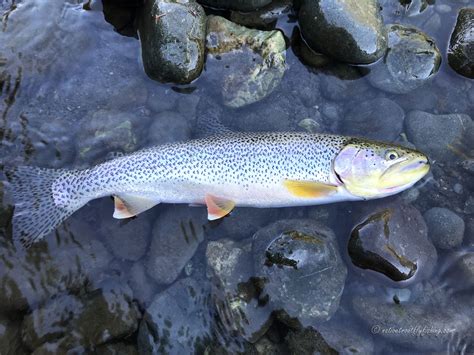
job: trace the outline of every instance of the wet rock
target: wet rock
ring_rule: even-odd
[[[177,278],[186,264],[194,254],[199,244],[203,241],[204,235],[203,225],[207,222],[205,208],[192,208],[182,205],[176,205],[174,206],[167,206],[165,210],[161,212],[153,227],[151,244],[147,256],[146,264],[147,274],[159,284],[170,284]]]
[[[352,0],[320,0],[316,1],[304,0],[299,13],[299,22],[303,36],[311,48],[341,61],[356,64],[364,64],[374,62],[383,56],[387,47],[387,38],[380,14],[377,0],[364,0],[360,1]]]
[[[384,98],[378,98],[366,101],[352,107],[346,112],[341,128],[343,133],[347,135],[352,135],[364,137],[377,140],[393,141],[399,136],[403,129],[403,124],[405,113],[401,107],[391,100]]]
[[[97,347],[95,353],[95,354],[106,355],[137,355],[139,354],[135,344],[132,344],[121,342],[117,343],[115,343],[105,344]]]
[[[256,276],[264,279],[265,283],[263,293],[268,295],[269,301],[275,309],[283,309],[291,317],[297,317],[303,325],[316,321],[328,320],[338,307],[346,276],[347,270],[340,257],[333,232],[326,227],[310,220],[281,220],[258,231],[253,238],[253,250]]]
[[[19,252],[2,236],[3,241],[0,245],[0,309],[7,311],[25,310],[30,306],[34,306],[41,303],[59,293],[66,291],[72,291],[76,292],[87,283],[94,283],[96,278],[102,273],[112,259],[102,243],[90,237],[92,233],[90,227],[82,225],[78,228],[72,225],[70,220],[66,228],[60,227],[57,231],[57,238],[49,238],[32,246],[26,253]],[[88,233],[86,237],[82,238],[84,232]]]
[[[235,23],[239,24],[243,26],[265,30],[269,30],[274,28],[276,23],[279,18],[287,14],[291,11],[292,1],[288,0],[277,0],[256,11],[253,11],[249,13],[236,11],[231,11],[230,20]]]
[[[462,218],[447,208],[434,207],[427,211],[424,215],[425,220],[428,227],[429,236],[435,246],[441,249],[451,249],[460,246],[463,240],[465,228],[465,224]]]
[[[459,11],[456,24],[453,32],[451,36],[448,52],[448,63],[456,72],[469,78],[474,78],[474,8],[464,8]]]
[[[353,263],[360,268],[373,270],[382,274],[395,281],[415,279],[419,280],[430,276],[437,261],[437,252],[429,240],[426,225],[420,212],[412,206],[394,204],[377,207],[371,214],[354,227],[348,245],[348,251]]]
[[[213,75],[216,80],[221,82],[223,100],[225,105],[231,107],[241,107],[258,101],[269,95],[279,84],[285,72],[286,47],[284,37],[280,31],[263,31],[250,29],[235,24],[219,16],[208,16],[206,43],[208,54],[220,59],[220,63],[214,63],[215,71]]]
[[[321,84],[320,84],[322,95],[326,98],[333,101],[350,101],[357,102],[365,101],[376,96],[371,92],[373,90],[362,73],[355,67],[343,64],[334,64],[325,68],[325,70],[320,74],[321,78]]]
[[[134,129],[135,121],[135,117],[129,113],[112,110],[99,110],[94,113],[82,121],[80,130],[79,130],[76,141],[78,158],[83,162],[91,162],[92,160],[104,158],[107,153],[112,152],[119,152],[126,153],[134,151],[138,148],[138,138]]]
[[[416,147],[428,155],[430,159],[446,161],[459,159],[463,157],[463,153],[466,149],[466,144],[472,144],[474,135],[474,125],[469,115],[460,114],[436,115],[421,111],[413,111],[408,113],[405,122],[406,131],[409,141],[414,143]]]
[[[21,322],[18,320],[12,320],[0,314],[0,345],[1,353],[7,355],[19,355],[28,354],[27,350],[23,348],[21,341]]]
[[[445,351],[448,344],[453,337],[462,337],[466,335],[471,321],[467,315],[453,311],[452,307],[437,308],[433,309],[430,307],[413,304],[399,303],[401,304],[387,303],[374,297],[358,296],[353,299],[353,307],[355,311],[365,322],[372,333],[387,340],[406,347],[413,350],[424,351]]]
[[[206,23],[206,16],[202,7],[193,0],[178,1],[170,0],[146,0],[139,22],[139,31],[141,43],[143,64],[146,74],[151,78],[162,82],[189,83],[200,75],[204,62]]]
[[[191,136],[191,128],[187,119],[177,112],[170,111],[166,111],[160,113],[154,117],[152,122],[148,130],[148,145],[151,146],[188,140]]]
[[[286,335],[285,340],[289,349],[289,354],[322,354],[335,355],[339,353],[330,346],[319,332],[311,328],[307,328],[299,331],[291,331]]]
[[[271,0],[239,0],[235,1],[221,0],[199,0],[201,4],[208,6],[221,9],[230,9],[240,11],[247,11],[249,12],[260,8],[271,3]]]
[[[262,286],[264,281],[255,277],[253,269],[250,242],[243,242],[239,244],[229,240],[209,242],[206,252],[208,267],[207,273],[212,282],[212,299],[219,317],[219,321],[228,334],[233,335],[237,334],[247,341],[254,342],[260,338],[268,329],[271,323],[270,315],[272,310],[268,304],[268,300],[261,297]]]
[[[255,232],[266,225],[277,220],[279,216],[279,211],[276,209],[260,209],[240,207],[234,210],[229,218],[224,218],[216,229],[211,231],[212,235],[225,236],[228,238],[240,240],[246,239],[252,237]]]
[[[373,86],[390,93],[402,94],[410,92],[426,83],[435,76],[439,69],[441,61],[441,54],[434,40],[416,28],[396,24],[387,26],[388,36],[388,50],[382,61],[372,67],[368,79]]]
[[[137,219],[123,220],[119,220],[111,218],[109,210],[102,214],[104,214],[100,228],[100,232],[103,236],[109,248],[116,258],[133,261],[139,260],[146,252],[148,246],[151,229],[151,224],[147,214],[141,215]]]
[[[456,277],[455,275],[456,280],[462,280],[462,284],[461,287],[467,290],[472,290],[472,287],[474,287],[474,252],[468,252],[459,258],[454,267],[456,273]]]
[[[139,310],[132,301],[132,290],[116,281],[111,280],[104,283],[97,291],[82,298],[65,294],[53,299],[42,307],[36,309],[30,314],[26,316],[23,322],[22,337],[24,344],[30,349],[34,349],[43,344],[55,341],[59,342],[63,351],[76,347],[90,348],[96,345],[102,344],[111,340],[123,338],[134,332],[138,326]]]
[[[180,354],[203,353],[210,338],[210,317],[208,301],[208,291],[206,283],[199,283],[190,277],[180,280],[164,291],[156,296],[152,304],[148,307],[140,324],[137,343],[139,354],[155,354],[159,353]]]
[[[320,68],[325,66],[333,60],[331,58],[310,48],[306,42],[301,36],[300,30],[296,26],[292,34],[291,41],[291,45],[292,49],[295,53],[302,61],[305,64],[315,68]]]
[[[127,275],[128,285],[133,290],[134,298],[142,308],[146,308],[152,301],[153,297],[156,293],[157,286],[153,279],[150,278],[146,272],[146,269],[142,261],[138,261],[131,267]]]
[[[316,328],[321,335],[330,347],[337,351],[340,354],[374,354],[374,344],[371,338],[368,334],[360,329],[360,325],[343,318],[339,319],[335,317],[328,322],[322,323],[317,325]]]

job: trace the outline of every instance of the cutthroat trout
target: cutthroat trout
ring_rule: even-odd
[[[27,246],[54,230],[59,224],[90,200],[110,195],[114,196],[115,204],[114,218],[129,218],[149,209],[159,203],[182,203],[206,205],[209,221],[221,218],[230,213],[235,206],[262,207],[282,207],[311,205],[353,200],[361,200],[379,198],[397,193],[410,187],[429,171],[428,157],[417,151],[399,146],[344,136],[306,133],[230,133],[196,140],[153,147],[111,160],[85,170],[56,170],[22,166],[7,171],[7,176],[11,184],[15,206],[13,221],[13,238]]]

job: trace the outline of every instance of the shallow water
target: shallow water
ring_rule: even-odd
[[[171,344],[199,338],[197,352],[249,350],[253,347],[243,339],[261,326],[267,334],[256,343],[258,352],[285,351],[287,335],[295,330],[276,313],[286,305],[272,305],[274,321],[270,327],[264,325],[267,314],[256,306],[253,320],[241,319],[209,295],[211,286],[206,251],[209,242],[227,238],[242,244],[244,251],[256,231],[275,221],[293,218],[308,218],[320,221],[334,231],[347,274],[339,308],[331,321],[300,321],[319,330],[330,344],[336,329],[348,333],[346,351],[351,353],[351,345],[363,353],[368,349],[377,352],[398,353],[412,349],[414,339],[405,342],[382,336],[377,324],[364,323],[353,309],[354,299],[371,297],[393,306],[401,301],[421,307],[430,315],[438,312],[466,314],[472,320],[473,281],[454,267],[461,257],[474,252],[473,230],[467,227],[462,245],[449,250],[437,250],[438,258],[429,279],[396,282],[353,265],[347,251],[350,231],[360,219],[388,201],[410,202],[422,213],[433,207],[447,207],[462,217],[468,227],[474,217],[472,173],[460,165],[472,161],[472,142],[466,142],[458,149],[459,161],[433,161],[433,172],[409,192],[380,202],[348,203],[317,207],[252,210],[240,208],[222,222],[207,223],[204,209],[170,205],[160,205],[128,222],[112,220],[113,201],[107,198],[90,202],[70,218],[54,233],[28,251],[16,251],[10,241],[11,196],[5,190],[0,211],[0,339],[1,353],[45,353],[70,348],[78,352],[106,352],[133,353],[141,341],[138,329],[146,309],[151,305],[174,323],[188,327],[188,338],[178,331],[170,330],[164,342]],[[434,38],[443,56],[440,70],[433,80],[408,94],[388,94],[369,85],[370,66],[361,71],[341,64],[318,69],[304,66],[291,48],[287,50],[287,70],[280,86],[264,100],[240,109],[225,108],[220,100],[219,60],[209,58],[201,77],[190,85],[180,86],[160,84],[148,78],[141,67],[140,45],[133,27],[135,7],[102,7],[101,2],[18,0],[0,3],[3,15],[0,36],[0,165],[32,165],[55,168],[80,168],[101,162],[115,152],[127,153],[155,144],[191,138],[202,133],[197,118],[217,116],[228,129],[247,131],[305,131],[300,122],[309,118],[314,131],[341,134],[357,134],[388,141],[406,142],[406,135],[387,126],[375,106],[368,120],[357,123],[357,131],[351,128],[351,110],[370,99],[387,98],[400,106],[405,114],[416,109],[436,114],[464,113],[474,117],[473,81],[455,73],[447,64],[446,51],[458,9],[467,4],[460,1],[436,1],[418,15],[415,5],[408,11],[396,2],[382,1],[384,22],[415,25]],[[474,350],[471,324],[439,340],[438,351],[458,352]],[[294,14],[284,14],[275,26],[284,32],[288,44],[296,25]],[[199,292],[170,289],[184,278]],[[244,284],[256,276],[251,269],[232,282]],[[170,352],[186,352],[190,347],[175,345]],[[238,70],[240,63],[229,62],[226,71]],[[410,327],[419,327],[415,315]]]

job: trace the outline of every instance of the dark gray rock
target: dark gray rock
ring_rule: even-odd
[[[279,210],[270,208],[266,209],[238,207],[232,211],[230,218],[225,218],[219,223],[218,227],[211,231],[212,235],[221,237],[224,236],[228,238],[240,240],[246,239],[252,237],[257,230],[272,222],[276,221],[279,217]]]
[[[271,3],[271,0],[234,0],[230,1],[226,0],[199,0],[201,4],[208,6],[221,9],[230,9],[240,11],[244,11],[251,12]]]
[[[424,217],[428,227],[429,236],[435,246],[441,249],[451,249],[460,246],[463,240],[465,228],[465,224],[462,218],[447,208],[433,207],[424,214]]]
[[[448,52],[448,63],[456,72],[469,78],[474,78],[474,8],[464,8],[459,11],[456,24],[451,37]]]
[[[70,291],[76,292],[84,287],[87,282],[93,284],[108,266],[112,258],[101,242],[91,238],[93,234],[91,226],[80,223],[74,223],[72,218],[67,223],[67,228],[59,227],[56,231],[58,238],[47,238],[43,241],[35,244],[26,252],[18,251],[2,236],[3,242],[0,246],[0,309],[7,311],[27,310],[29,306],[34,306],[47,300],[59,293]]]
[[[203,68],[204,60],[206,25],[206,16],[202,7],[193,0],[176,1],[172,0],[146,0],[139,22],[139,29],[142,52],[142,58],[145,71],[150,78],[163,82],[184,83],[189,83],[199,76]]]
[[[299,28],[295,27],[292,34],[291,41],[291,47],[293,51],[303,63],[314,68],[321,68],[329,64],[333,59],[324,54],[318,52],[309,47],[305,40],[302,37]]]
[[[102,159],[110,152],[118,152],[127,153],[135,151],[138,147],[138,138],[134,129],[136,122],[136,118],[129,113],[112,110],[98,110],[82,121],[80,129],[78,133],[76,142],[77,158],[82,162],[90,162],[94,160]]]
[[[334,234],[330,229],[311,220],[283,220],[272,224],[258,231],[253,238],[253,251],[256,276],[265,279],[263,293],[269,296],[269,301],[275,309],[283,309],[291,317],[297,317],[303,325],[318,321],[329,319],[338,307],[347,272],[339,254]]]
[[[452,338],[457,337],[461,338],[466,336],[470,325],[470,320],[469,316],[457,312],[448,306],[444,308],[423,306],[416,304],[401,304],[387,303],[374,297],[358,296],[353,299],[353,307],[355,311],[366,323],[373,334],[412,350],[425,351],[445,351]]]
[[[191,135],[191,127],[189,121],[179,113],[171,111],[166,111],[160,113],[153,117],[153,120],[148,130],[148,145],[151,146],[183,141],[190,139]]]
[[[101,355],[137,355],[139,354],[136,346],[137,345],[123,342],[119,342],[117,343],[113,343],[101,345],[96,348],[94,354]]]
[[[320,84],[322,95],[326,98],[333,101],[350,101],[357,102],[365,101],[376,96],[372,88],[368,83],[365,77],[356,67],[343,64],[333,64],[320,73],[321,80],[321,84]]]
[[[42,307],[36,309],[30,314],[26,316],[23,322],[22,337],[24,344],[30,349],[34,349],[47,342],[58,341],[63,351],[76,347],[91,348],[97,345],[116,339],[124,338],[137,330],[140,313],[138,308],[132,301],[132,291],[126,286],[122,285],[116,281],[110,280],[103,283],[97,291],[82,298],[66,294],[60,296],[50,301]]]
[[[474,252],[471,251],[461,256],[456,262],[453,268],[454,273],[452,276],[454,281],[456,280],[457,287],[469,291],[474,287]]]
[[[134,263],[128,271],[127,276],[128,285],[133,290],[134,298],[137,302],[142,308],[146,308],[152,301],[157,289],[157,285],[153,279],[147,275],[146,269],[142,261],[139,261]]]
[[[390,93],[402,94],[410,92],[426,83],[435,76],[439,69],[441,61],[441,54],[434,40],[416,28],[396,24],[387,26],[388,36],[388,50],[382,61],[372,67],[368,79],[373,86]]]
[[[288,0],[275,0],[259,10],[250,12],[251,13],[236,11],[231,11],[230,20],[235,23],[239,24],[243,26],[265,30],[269,30],[274,28],[278,18],[286,15],[291,12],[292,5],[292,1]]]
[[[219,322],[228,334],[237,334],[247,341],[254,342],[260,338],[268,329],[271,324],[271,309],[265,299],[261,297],[262,286],[264,281],[255,277],[252,261],[251,248],[251,242],[245,242],[238,244],[229,240],[209,242],[206,252],[208,267],[207,273],[212,282],[212,299],[219,318]]]
[[[184,354],[203,353],[210,338],[211,317],[209,308],[208,291],[208,284],[189,278],[180,280],[164,291],[156,296],[152,304],[148,307],[140,324],[137,342],[139,354],[155,354],[159,353],[176,354]]]
[[[299,21],[302,34],[310,47],[317,51],[328,55],[338,60],[355,64],[365,64],[374,62],[383,56],[387,47],[386,31],[383,25],[377,0],[304,0],[299,13]]]
[[[377,140],[393,141],[399,136],[403,129],[403,124],[405,113],[401,107],[391,100],[384,98],[375,98],[377,99],[368,100],[353,106],[346,112],[341,128],[343,134],[359,136]]]
[[[301,330],[293,330],[289,331],[285,338],[286,343],[290,354],[320,354],[335,355],[339,353],[329,345],[318,331],[309,327]]]
[[[374,343],[370,336],[368,336],[368,332],[364,332],[363,329],[360,329],[360,325],[353,321],[335,316],[330,321],[319,324],[316,327],[317,330],[328,344],[331,347],[340,354],[349,355],[362,354],[374,354]]]
[[[445,161],[454,160],[462,158],[462,154],[466,147],[464,142],[472,145],[474,134],[474,125],[469,115],[460,114],[436,115],[421,111],[413,111],[407,114],[405,121],[405,125],[406,131],[409,141],[414,143],[416,147],[428,155],[430,159]]]
[[[148,275],[159,284],[170,284],[177,278],[186,264],[195,253],[199,244],[203,241],[204,235],[203,225],[207,222],[206,216],[206,212],[204,208],[192,208],[182,205],[176,205],[172,206],[166,206],[166,209],[160,213],[159,217],[155,221],[152,233],[152,239],[147,256],[146,267]]]
[[[144,214],[135,219],[119,220],[110,217],[110,210],[103,214],[102,222],[100,226],[100,232],[104,237],[106,243],[116,258],[133,261],[139,260],[146,252],[148,247],[151,230],[151,224],[148,215]]]
[[[12,320],[7,318],[0,314],[0,347],[2,355],[21,355],[29,353],[25,348],[24,350],[21,340],[21,322],[18,320]]]
[[[208,16],[206,44],[208,54],[218,61],[208,61],[207,65],[213,72],[211,80],[215,80],[221,89],[224,104],[229,107],[238,108],[261,100],[273,92],[280,82],[286,70],[286,46],[284,38],[280,31],[263,31],[247,28],[233,23],[220,16]]]
[[[376,209],[353,229],[348,245],[348,251],[353,263],[360,268],[373,270],[381,273],[395,281],[399,281],[411,279],[421,280],[430,276],[436,264],[437,258],[436,250],[428,238],[427,227],[420,212],[413,206],[394,204],[381,206]]]

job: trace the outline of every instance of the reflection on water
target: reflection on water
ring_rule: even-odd
[[[112,201],[106,198],[88,203],[52,234],[28,250],[16,250],[11,241],[12,198],[1,185],[0,230],[0,348],[14,354],[77,351],[132,353],[167,352],[171,353],[245,351],[263,353],[355,352],[452,351],[472,353],[473,286],[474,224],[472,119],[474,99],[472,81],[455,74],[446,63],[446,48],[458,10],[464,2],[381,1],[385,22],[415,25],[434,38],[442,54],[441,70],[432,81],[407,94],[388,94],[371,86],[371,67],[358,68],[336,63],[308,51],[298,34],[294,14],[283,12],[275,25],[285,34],[288,47],[286,72],[280,85],[266,99],[236,110],[222,105],[221,73],[240,70],[242,64],[210,57],[200,78],[188,86],[163,85],[149,79],[142,70],[135,23],[139,8],[139,1],[104,2],[15,0],[1,2],[2,26],[0,37],[0,165],[33,165],[56,168],[86,167],[109,158],[111,154],[125,153],[149,146],[225,130],[252,131],[313,130],[340,134],[348,133],[419,146],[428,152],[434,166],[426,183],[389,200],[302,208],[268,209],[239,208],[222,221],[208,222],[204,209],[162,204],[126,223],[112,219]],[[402,236],[392,220],[390,242],[397,241],[396,252],[416,263],[415,278],[399,283],[376,272],[354,266],[367,258],[367,254],[349,255],[347,248],[351,230],[382,208],[391,208],[405,226]],[[435,222],[425,213],[433,207],[443,208]],[[402,204],[411,204],[419,211],[408,214]],[[436,229],[447,227],[442,239],[436,239]],[[379,228],[376,224],[363,232],[370,235]],[[381,245],[370,245],[371,252]]]

